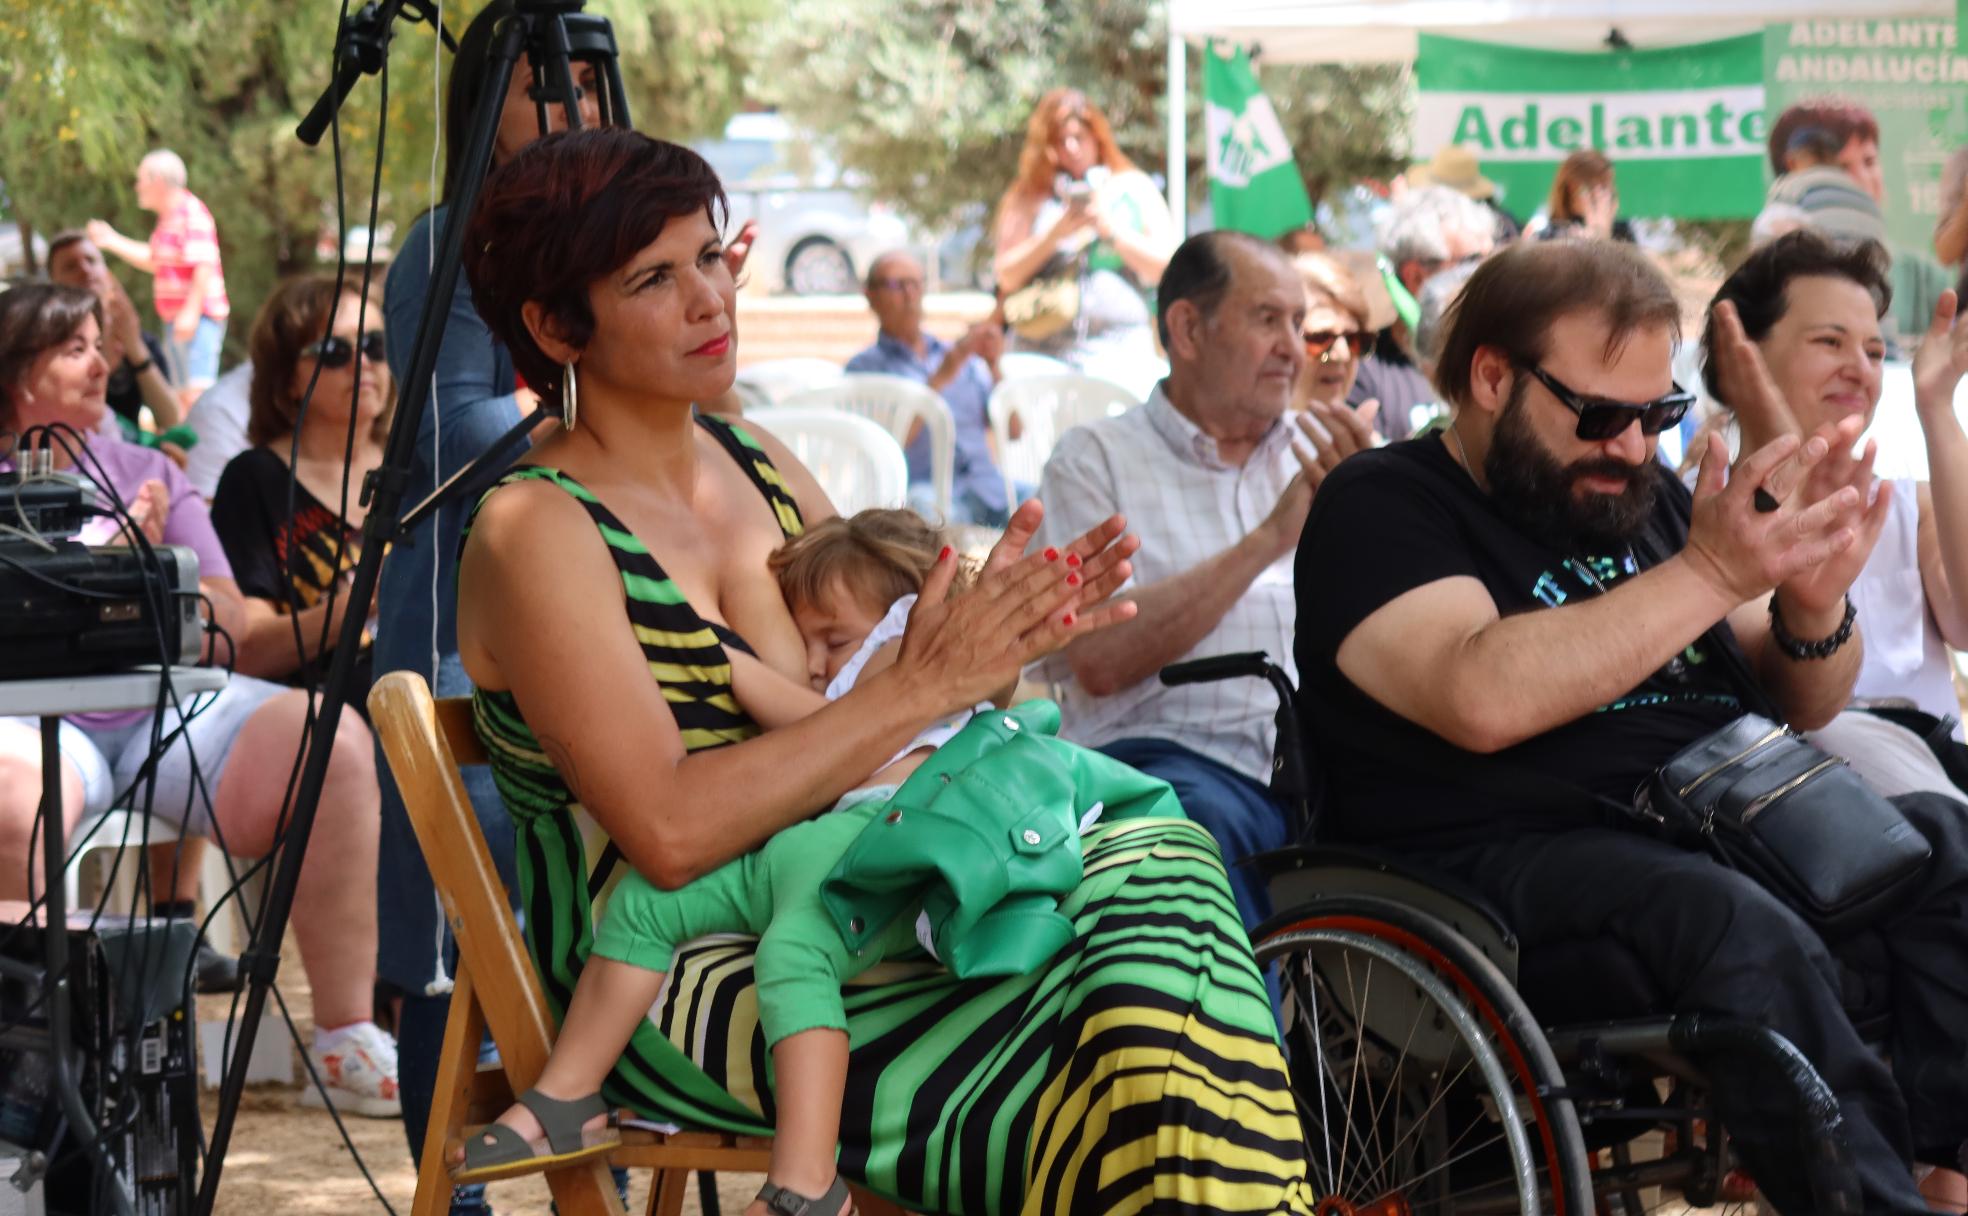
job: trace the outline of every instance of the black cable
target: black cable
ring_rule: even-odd
[[[241,887],[248,877],[269,865],[285,846],[289,820],[318,714],[319,664],[308,659],[300,617],[299,591],[289,567],[279,587],[290,623],[299,679],[307,697],[308,709],[267,853],[234,882],[206,914],[200,933],[227,899],[236,897],[243,916],[246,904]],[[361,337],[373,276],[373,252],[386,142],[388,103],[388,59],[381,68],[381,110],[370,197],[368,250],[358,295],[357,330],[352,371],[352,392],[359,392],[363,355]],[[385,1212],[396,1214],[365,1162],[332,1099],[277,985],[268,985],[312,1083],[320,1093],[349,1154]],[[323,336],[331,335],[347,283],[346,186],[338,112],[329,121],[336,198],[337,262],[334,286]],[[298,509],[298,464],[300,437],[323,367],[318,358],[297,405],[290,442],[283,528],[289,555],[297,551],[295,526]],[[328,653],[336,599],[343,591],[340,573],[347,550],[348,532],[345,526],[337,528],[333,537],[333,566],[339,574],[328,581],[316,655]],[[351,409],[344,446],[337,520],[345,525],[358,417]],[[257,917],[248,917],[250,951],[279,950],[279,943],[262,943],[260,935],[272,890],[263,890]],[[245,984],[232,993],[221,1057],[229,1060]],[[341,19],[346,22],[347,4],[344,0]]]

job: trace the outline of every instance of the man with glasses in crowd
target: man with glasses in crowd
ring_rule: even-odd
[[[951,517],[946,523],[1002,527],[1016,503],[1007,503],[1004,482],[991,453],[988,402],[999,377],[998,362],[1004,351],[1003,327],[995,317],[973,325],[953,344],[923,329],[925,276],[921,263],[910,252],[894,251],[879,255],[870,266],[865,285],[866,298],[880,325],[876,342],[847,361],[848,373],[886,373],[925,383],[949,404],[956,432]],[[929,436],[919,423],[906,446],[912,504],[927,517],[935,518]]]
[[[1493,900],[1522,942],[1521,974],[1532,1009],[1567,1021],[1700,1010],[1772,1027],[1802,1050],[1837,1095],[1868,1212],[1922,1210],[1909,1170],[1913,1149],[1951,1154],[1964,1133],[1968,954],[1968,818],[1948,799],[1900,805],[1934,851],[1920,890],[1883,935],[1897,1019],[1891,1071],[1861,1039],[1843,1008],[1840,966],[1811,926],[1745,874],[1629,826],[1633,791],[1676,752],[1760,705],[1802,730],[1824,724],[1848,701],[1862,649],[1846,592],[1878,536],[1887,496],[1866,507],[1870,461],[1850,458],[1859,419],[1748,453],[1731,472],[1722,440],[1711,437],[1693,495],[1656,458],[1657,435],[1677,422],[1693,399],[1670,378],[1680,311],[1667,281],[1630,244],[1567,242],[1513,247],[1476,269],[1451,315],[1436,379],[1457,414],[1446,432],[1364,453],[1326,479],[1311,510],[1297,559],[1300,696],[1327,778],[1322,835],[1403,851]],[[1718,1111],[1754,1178],[1780,1211],[1809,1211],[1793,1125],[1749,1055],[1703,1059]],[[1717,353],[1747,396],[1778,393],[1732,314],[1719,319]],[[1572,960],[1560,990],[1538,991],[1555,958]]]
[[[1295,613],[1291,555],[1323,469],[1298,440],[1310,431],[1306,415],[1287,412],[1305,358],[1306,293],[1299,272],[1281,249],[1244,234],[1218,231],[1191,237],[1173,254],[1158,288],[1158,326],[1171,370],[1141,407],[1065,432],[1044,469],[1039,495],[1046,513],[1036,545],[1057,545],[1118,512],[1143,542],[1124,595],[1138,605],[1134,619],[1076,640],[1042,669],[1060,688],[1064,735],[1170,782],[1188,814],[1208,829],[1221,847],[1242,919],[1253,927],[1270,913],[1261,882],[1239,861],[1287,842],[1287,815],[1267,790],[1275,738],[1275,696],[1258,681],[1235,681],[1168,688],[1157,679],[1161,667],[1189,658],[1258,650],[1288,662]],[[1341,438],[1352,447],[1364,442],[1363,428]]]

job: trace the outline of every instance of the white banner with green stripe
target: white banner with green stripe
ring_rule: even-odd
[[[1558,164],[1573,151],[1596,147],[1615,163],[1622,215],[1736,219],[1756,215],[1764,195],[1763,155],[1767,131],[1761,35],[1655,50],[1581,54],[1528,49],[1421,34],[1416,63],[1419,97],[1413,146],[1419,159],[1448,144],[1460,144],[1477,154],[1483,173],[1503,187],[1506,208],[1526,218],[1544,201]]]

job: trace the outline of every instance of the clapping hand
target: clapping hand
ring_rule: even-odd
[[[1618,196],[1610,185],[1594,186],[1586,191],[1582,207],[1582,224],[1589,234],[1601,238],[1611,238],[1618,209]]]
[[[145,353],[140,322],[134,305],[118,281],[110,276],[101,297],[109,339],[116,344],[117,349],[105,352],[107,360],[113,369],[124,361],[142,363]]]
[[[1847,481],[1816,497],[1810,488],[1814,480],[1829,486],[1835,475],[1813,476],[1834,450],[1848,453],[1859,429],[1859,419],[1847,418],[1804,439],[1785,434],[1749,454],[1730,471],[1726,446],[1719,435],[1710,435],[1695,490],[1690,535],[1682,556],[1732,604],[1746,603],[1781,585],[1806,612],[1822,612],[1839,601],[1867,557],[1883,523],[1890,498],[1884,488],[1869,509],[1862,483],[1870,484],[1870,453],[1843,466]]]
[[[1968,323],[1961,322],[1957,293],[1950,290],[1942,292],[1936,303],[1929,329],[1923,337],[1913,361],[1913,373],[1916,406],[1924,426],[1933,418],[1952,418],[1955,389],[1964,374],[1968,374]]]
[[[131,519],[152,545],[164,544],[164,533],[170,507],[169,493],[163,482],[154,479],[144,481],[127,508]]]
[[[759,232],[759,223],[755,220],[747,220],[741,226],[738,232],[725,246],[724,258],[727,268],[735,281],[741,276]]]
[[[1711,321],[1712,337],[1712,360],[1719,399],[1737,416],[1747,438],[1763,443],[1785,434],[1798,435],[1802,429],[1754,343],[1747,338],[1734,303],[1724,300],[1714,305]]]
[[[943,713],[974,704],[1013,683],[1026,664],[1057,651],[1078,636],[1133,617],[1136,604],[1111,599],[1133,573],[1129,559],[1139,547],[1139,539],[1125,533],[1125,521],[1116,515],[1061,548],[1050,547],[1025,555],[1043,517],[1043,505],[1032,499],[1015,510],[1003,536],[986,559],[975,584],[957,595],[948,595],[958,562],[947,547],[926,579],[909,621],[894,668],[906,677],[924,680],[935,691]]]

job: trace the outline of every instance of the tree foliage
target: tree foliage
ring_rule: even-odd
[[[91,0],[88,4],[0,0],[0,106],[0,192],[14,219],[44,235],[100,217],[141,240],[154,218],[137,209],[132,186],[137,161],[152,147],[170,147],[187,162],[191,188],[215,213],[235,315],[229,338],[238,350],[254,311],[279,276],[317,265],[315,245],[335,232],[336,162],[328,140],[312,149],[296,140],[293,129],[327,84],[341,7],[336,0]],[[657,6],[630,0],[591,0],[588,7],[615,22],[632,113],[640,128],[684,139],[719,127],[741,100],[748,63],[733,32],[759,19],[764,0],[672,0]],[[398,23],[389,59],[387,128],[377,201],[378,219],[403,230],[431,201],[441,90],[452,66],[428,25]],[[347,225],[365,223],[370,205],[383,97],[381,80],[365,76],[352,92],[339,118]],[[480,4],[445,2],[441,15],[455,36]],[[118,265],[139,302],[148,299],[148,282]]]
[[[1163,168],[1166,29],[1160,0],[589,0],[588,8],[614,20],[636,125],[666,138],[687,139],[716,131],[741,104],[777,105],[803,127],[829,137],[838,162],[865,175],[870,193],[930,223],[982,216],[1011,179],[1031,106],[1047,88],[1068,83],[1085,90],[1109,115],[1124,150],[1151,173]],[[329,81],[339,0],[0,0],[0,207],[43,236],[98,216],[141,238],[153,221],[134,205],[133,169],[147,149],[170,146],[187,160],[193,190],[214,210],[224,251],[236,349],[254,310],[278,276],[315,265],[316,242],[333,233],[336,167],[330,149],[301,146],[293,128]],[[365,222],[379,131],[388,137],[376,198],[379,218],[402,229],[431,202],[440,90],[451,66],[428,26],[398,24],[390,57],[388,127],[381,122],[382,83],[365,76],[341,113],[343,187],[349,225]],[[1407,89],[1400,74],[1382,69],[1270,69],[1263,76],[1316,198],[1358,176],[1390,172]],[[1200,182],[1199,60],[1191,51],[1191,179]],[[442,17],[460,33],[479,0],[446,0]],[[138,299],[148,299],[148,283],[119,266]]]
[[[1107,114],[1123,151],[1152,174],[1165,167],[1166,18],[1159,0],[921,0],[902,6],[886,0],[793,0],[765,31],[755,85],[761,99],[776,104],[807,129],[828,134],[840,162],[867,175],[870,191],[931,224],[947,223],[994,204],[1012,178],[1032,105],[1047,89],[1065,84],[1081,89]],[[1296,148],[1301,169],[1316,200],[1362,176],[1386,176],[1401,166],[1396,149],[1406,122],[1408,83],[1401,69],[1324,67],[1266,69],[1262,80]],[[1201,184],[1200,55],[1191,49],[1187,106],[1191,180]]]

